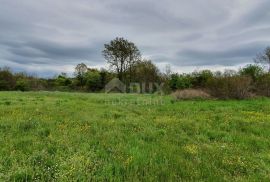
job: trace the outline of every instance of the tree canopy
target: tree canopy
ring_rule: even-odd
[[[268,71],[270,74],[270,47],[268,47],[261,53],[257,54],[257,57],[254,59],[255,63],[259,63],[261,64],[268,65]]]
[[[117,36],[117,38],[104,45],[105,49],[102,52],[102,53],[104,57],[107,61],[112,69],[116,72],[119,79],[123,81],[126,78],[124,78],[127,73],[132,71],[132,67],[135,63],[139,61],[141,57],[140,51],[134,43],[127,40],[123,38],[118,38]]]

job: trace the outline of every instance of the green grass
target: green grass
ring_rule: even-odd
[[[230,181],[269,181],[270,177],[270,99],[262,99],[239,101],[192,101],[172,102],[169,96],[161,97],[153,95],[95,94],[36,92],[22,93],[18,92],[0,92],[0,181],[83,181],[87,180],[100,181]]]

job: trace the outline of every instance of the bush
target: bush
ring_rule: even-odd
[[[240,75],[245,76],[250,76],[253,80],[254,81],[258,79],[259,77],[263,75],[264,71],[262,67],[257,65],[253,65],[252,64],[248,65],[245,67],[239,70]]]
[[[89,71],[87,72],[85,77],[86,81],[86,86],[89,91],[93,91],[94,92],[100,90],[102,86],[101,83],[101,76],[99,72],[95,70],[91,71]]]
[[[263,75],[260,77],[258,79],[255,85],[256,85],[256,89],[255,90],[258,95],[270,97],[270,74],[266,74],[264,75]]]
[[[176,85],[177,87],[177,89],[184,89],[191,88],[192,86],[192,78],[188,75],[180,75],[180,77],[179,77]]]
[[[172,95],[175,100],[179,100],[194,99],[208,99],[212,97],[207,93],[201,90],[195,89],[186,89],[184,90],[178,90],[172,94]]]
[[[205,88],[206,85],[209,79],[210,81],[211,77],[212,79],[214,75],[213,74],[210,70],[203,70],[199,72],[193,72],[192,74],[193,80],[192,85],[193,83],[193,87],[200,88]]]
[[[209,92],[212,96],[223,99],[243,99],[247,98],[251,96],[250,92],[251,82],[252,81],[250,77],[244,76],[233,76],[231,77],[216,77],[209,80],[207,84],[207,88],[209,89]]]
[[[68,86],[72,83],[71,79],[68,78],[63,75],[59,75],[55,81],[57,86]]]
[[[177,81],[179,76],[177,75],[179,74],[172,74],[170,77],[169,82],[168,80],[169,85],[168,83],[169,87],[173,90],[176,90],[177,88]]]
[[[15,90],[23,91],[27,91],[31,89],[30,88],[28,80],[22,79],[20,79],[16,81]]]
[[[13,75],[9,69],[10,68],[5,68],[1,69],[0,67],[0,91],[6,91],[14,89],[15,84],[15,80],[13,76]]]
[[[192,77],[189,75],[181,74],[183,75],[173,74],[172,74],[170,79],[169,84],[172,90],[183,89],[187,89],[192,87]]]

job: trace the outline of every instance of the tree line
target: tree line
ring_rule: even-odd
[[[163,83],[163,89],[168,93],[178,90],[191,88],[196,89],[202,89],[207,91],[216,97],[227,98],[243,98],[252,93],[266,96],[270,96],[270,47],[266,48],[263,52],[258,54],[254,60],[256,62],[236,71],[230,70],[213,72],[209,70],[196,71],[186,74],[173,73],[168,65],[165,72],[161,72],[155,64],[151,60],[143,59],[139,50],[135,44],[123,38],[117,38],[104,45],[102,53],[109,66],[109,69],[96,69],[87,67],[87,65],[83,63],[78,64],[75,68],[73,76],[69,76],[65,73],[61,73],[53,78],[40,78],[24,73],[14,73],[7,67],[0,68],[0,91],[9,91],[13,90],[28,91],[46,90],[51,91],[73,91],[96,92],[102,92],[106,84],[115,77],[119,78],[122,82],[128,85],[133,82],[140,83]],[[268,66],[268,70],[264,69],[263,65]]]

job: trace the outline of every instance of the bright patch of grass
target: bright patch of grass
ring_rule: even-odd
[[[268,181],[270,176],[270,99],[264,99],[237,101],[191,101],[171,102],[170,96],[162,97],[151,95],[91,94],[39,92],[22,93],[18,92],[0,92],[0,181],[25,181],[39,180],[44,181],[108,180],[123,181],[175,181],[184,180],[192,181],[196,180],[207,181]]]

